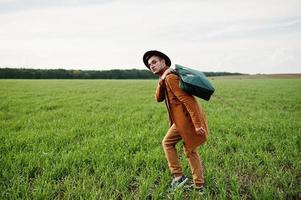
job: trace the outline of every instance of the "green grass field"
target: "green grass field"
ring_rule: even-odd
[[[199,100],[205,110],[210,131],[208,142],[199,149],[205,168],[206,193],[202,196],[193,192],[179,190],[173,193],[168,192],[171,178],[160,142],[168,129],[167,115],[164,103],[156,103],[154,96],[156,80],[0,80],[0,153],[1,157],[0,168],[0,199],[301,199],[301,193],[301,79],[215,79],[211,81],[217,90],[210,102]],[[182,165],[186,174],[191,178],[190,170],[185,157],[180,151]],[[178,144],[179,151],[182,144]]]

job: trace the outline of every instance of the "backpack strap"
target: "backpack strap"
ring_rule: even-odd
[[[166,84],[164,79],[165,89],[164,88],[165,97],[165,101],[164,101],[167,108],[169,120],[169,126],[171,127],[173,123],[172,114],[171,116],[170,109],[170,103],[167,92],[166,88]]]

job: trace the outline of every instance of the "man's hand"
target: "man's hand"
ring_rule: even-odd
[[[165,69],[165,71],[160,78],[162,80],[164,80],[168,74],[172,71],[169,67],[166,71]]]
[[[206,133],[205,129],[202,127],[199,127],[195,128],[195,130],[197,135],[202,135]]]

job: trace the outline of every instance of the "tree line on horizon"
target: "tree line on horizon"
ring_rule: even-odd
[[[36,69],[14,68],[0,68],[0,79],[157,79],[157,77],[148,70],[128,69],[122,70],[118,69],[98,71],[96,70],[77,70],[55,69]],[[219,72],[204,72],[205,75],[209,77],[214,76],[237,75],[242,75],[241,73]]]

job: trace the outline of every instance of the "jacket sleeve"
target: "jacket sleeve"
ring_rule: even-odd
[[[168,76],[168,78],[166,78],[166,83],[172,92],[176,97],[185,107],[187,111],[188,111],[192,121],[195,128],[200,127],[201,127],[201,115],[199,106],[195,98],[191,95],[182,90],[179,86],[179,80],[178,76],[174,75],[172,76]]]
[[[160,80],[158,83],[156,90],[156,95],[155,93],[156,100],[157,102],[161,102],[164,101],[165,97],[165,91],[164,93],[165,87],[165,85],[164,80]]]

